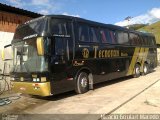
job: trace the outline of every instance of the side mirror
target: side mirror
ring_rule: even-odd
[[[43,54],[44,56],[44,42],[43,37],[38,37],[36,42],[37,46],[37,49],[38,55],[42,56]]]

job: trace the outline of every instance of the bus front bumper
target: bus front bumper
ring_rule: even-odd
[[[13,81],[12,83],[12,87],[13,91],[21,93],[34,95],[43,96],[48,96],[52,95],[51,92],[50,82],[38,83],[21,82],[17,82]]]

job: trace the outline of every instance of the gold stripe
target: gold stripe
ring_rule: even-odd
[[[140,48],[138,46],[136,49],[135,47],[134,53],[132,57],[132,59],[128,70],[127,75],[132,75],[133,73],[134,68],[137,61],[138,55],[139,57]]]
[[[51,94],[50,82],[40,83],[36,83],[22,82],[12,82],[13,86],[13,91],[21,93],[29,94],[33,95],[46,96],[50,96]]]
[[[146,48],[141,48],[141,50],[139,54],[140,54],[139,59],[140,59],[139,63],[142,65],[144,57],[145,49]]]
[[[143,59],[141,65],[141,72],[143,72],[143,67],[146,60],[147,62],[148,51],[149,53],[149,48],[144,48],[143,57]]]

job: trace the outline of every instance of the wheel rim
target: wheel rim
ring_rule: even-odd
[[[138,76],[140,73],[140,68],[138,67],[136,67],[135,71]]]
[[[147,73],[148,70],[146,64],[144,67],[144,73]]]
[[[83,88],[87,87],[87,78],[85,77],[84,78],[83,77],[81,81],[81,85]]]

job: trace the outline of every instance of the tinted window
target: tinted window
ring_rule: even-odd
[[[152,41],[151,37],[147,37],[149,47],[150,46],[152,45],[152,42],[151,39]]]
[[[78,31],[78,35],[79,41],[88,42],[89,42],[89,29],[87,25],[83,24],[79,24]]]
[[[146,36],[141,37],[143,38],[143,45],[146,46],[153,46],[157,43],[155,43],[155,38],[154,37]]]
[[[148,45],[148,41],[147,37],[143,37],[143,43],[146,47]]]
[[[115,31],[110,31],[111,41],[112,39],[112,44],[116,44],[116,35]]]
[[[70,33],[70,29],[69,22],[65,21],[67,20],[59,19],[51,19],[50,24],[51,24],[50,27],[51,25],[50,29],[52,33],[52,34],[57,35],[55,34],[62,35],[68,35]]]
[[[100,31],[100,35],[102,43],[106,43],[115,44],[116,42],[115,36],[115,32],[107,29],[101,29]]]
[[[118,31],[117,34],[118,44],[129,44],[128,33],[124,32],[122,32]]]
[[[153,37],[151,37],[151,44],[153,47],[156,43],[155,42],[155,38]]]
[[[90,41],[93,42],[99,42],[98,29],[93,27],[90,27],[89,33],[90,37]]]
[[[41,18],[37,19],[33,21],[27,23],[19,26],[16,30],[15,34],[14,35],[14,41],[18,40],[19,39],[27,39],[27,35],[28,36],[35,34],[40,34],[47,29],[46,24],[48,20],[45,18]]]
[[[129,36],[129,38],[131,45],[140,45],[140,39],[138,35],[133,33],[130,33]]]

